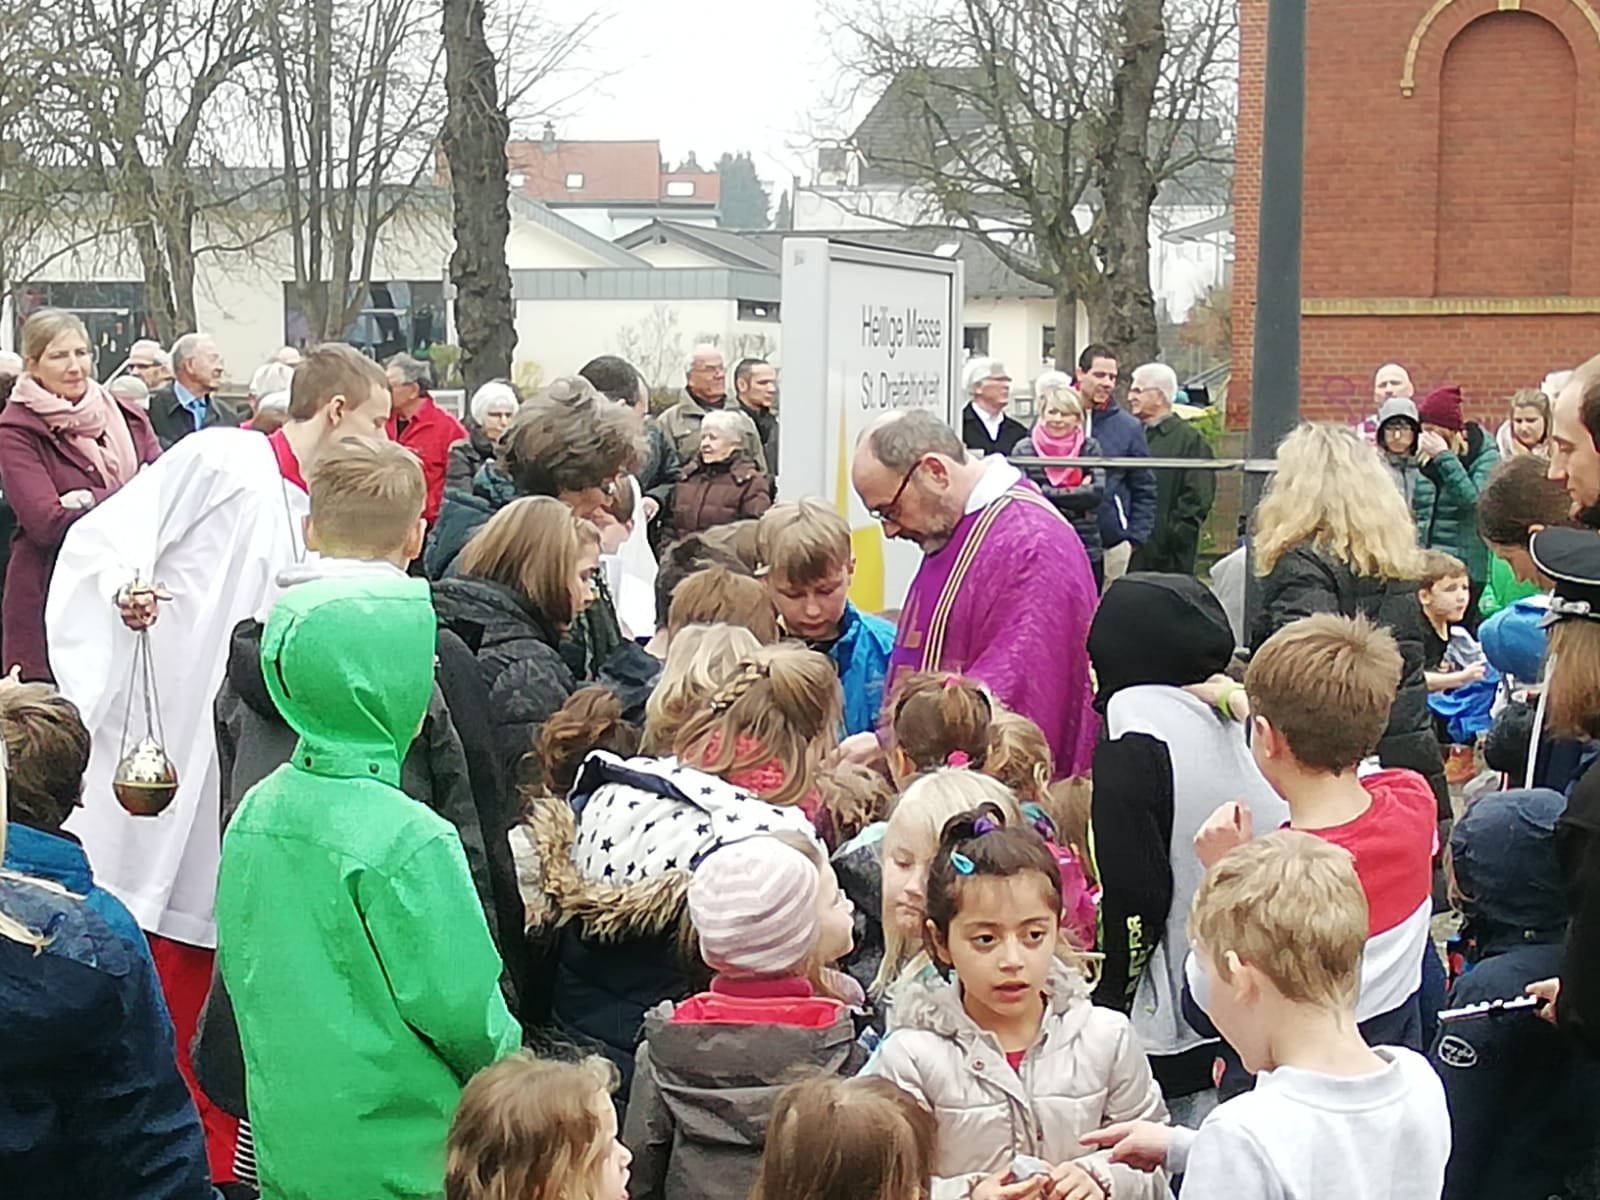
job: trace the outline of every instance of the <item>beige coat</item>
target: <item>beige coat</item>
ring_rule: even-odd
[[[1039,1034],[1017,1073],[1010,1068],[997,1040],[975,1024],[962,1007],[957,983],[938,981],[907,986],[897,993],[893,1015],[895,1027],[862,1073],[887,1077],[923,1102],[937,1116],[938,1138],[933,1200],[965,1197],[974,1182],[1009,1165],[1014,1155],[1025,1154],[1056,1164],[1072,1158],[1112,1188],[1107,1200],[1163,1200],[1169,1195],[1164,1173],[1147,1174],[1123,1165],[1109,1165],[1106,1152],[1089,1152],[1078,1141],[1082,1135],[1115,1122],[1140,1119],[1166,1121],[1166,1110],[1144,1054],[1123,1014],[1090,1005],[1087,985],[1078,973],[1058,964],[1049,980],[1047,1009]]]
[[[696,458],[700,448],[700,424],[709,410],[684,389],[681,401],[660,414],[655,420],[658,427],[675,444],[681,461],[686,463]],[[745,439],[745,449],[761,473],[770,479],[771,475],[762,443],[752,430]],[[737,403],[730,395],[724,402],[730,411],[740,411]]]

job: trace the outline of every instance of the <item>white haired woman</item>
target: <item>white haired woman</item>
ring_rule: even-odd
[[[724,410],[707,412],[700,425],[699,448],[693,460],[683,467],[680,482],[674,487],[668,519],[669,541],[723,524],[761,516],[772,504],[768,480],[745,448],[748,439],[754,437],[754,424],[743,414]]]
[[[1035,407],[1037,415],[1033,431],[1013,446],[1011,457],[1077,458],[1102,456],[1100,446],[1085,430],[1083,401],[1065,372],[1045,372],[1035,383]],[[1025,474],[1070,522],[1082,542],[1092,568],[1097,588],[1103,587],[1103,546],[1097,514],[1103,497],[1103,475],[1093,468],[1063,467],[1025,467]]]
[[[455,443],[450,449],[446,472],[446,489],[471,493],[477,472],[495,457],[499,443],[520,405],[520,399],[514,386],[505,380],[492,380],[480,386],[473,394],[469,403],[468,437]]]

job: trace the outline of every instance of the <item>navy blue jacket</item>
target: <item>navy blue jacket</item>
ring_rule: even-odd
[[[1452,1146],[1442,1200],[1537,1200],[1568,1195],[1563,1181],[1593,1157],[1596,1132],[1596,1100],[1600,1093],[1600,1070],[1554,1028],[1530,1013],[1514,1013],[1455,1022],[1443,1028],[1432,1057],[1445,1085],[1452,1126]],[[1457,980],[1449,997],[1453,1007],[1518,997],[1529,983],[1558,975],[1562,953],[1559,941],[1517,946],[1482,959]]]
[[[10,918],[47,937],[41,950],[0,935],[0,1174],[4,1195],[40,1200],[117,1197],[121,1200],[209,1200],[213,1197],[199,1118],[176,1066],[172,1025],[161,1000],[148,951],[140,952],[87,902],[24,879],[0,878],[0,907]]]
[[[1149,541],[1154,529],[1157,493],[1155,474],[1151,469],[1129,469],[1112,467],[1105,470],[1103,502],[1098,513],[1103,547],[1108,550],[1126,541],[1141,545]],[[1142,423],[1113,402],[1105,410],[1092,413],[1091,434],[1099,444],[1101,454],[1108,458],[1149,457],[1148,441]]]

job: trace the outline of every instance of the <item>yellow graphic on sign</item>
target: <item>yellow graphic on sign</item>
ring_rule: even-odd
[[[855,572],[850,592],[851,599],[860,610],[871,613],[883,612],[884,606],[885,582],[884,541],[880,526],[874,521],[863,527],[852,527],[851,536],[852,553],[855,559]],[[836,493],[834,497],[836,509],[850,521],[849,490],[850,469],[846,422],[840,420],[836,472]]]

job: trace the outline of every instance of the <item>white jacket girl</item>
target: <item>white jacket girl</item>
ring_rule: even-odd
[[[966,1197],[979,1179],[1006,1168],[1018,1153],[1054,1164],[1073,1159],[1100,1183],[1109,1200],[1167,1200],[1165,1175],[1109,1164],[1106,1152],[1090,1152],[1079,1143],[1082,1135],[1111,1123],[1142,1119],[1165,1121],[1166,1109],[1143,1052],[1125,1015],[1090,1004],[1087,985],[1079,972],[1060,964],[1052,968],[1046,987],[1047,1005],[1040,1031],[1015,1071],[994,1036],[980,1028],[964,1010],[956,980],[909,985],[898,993],[893,1013],[895,1027],[862,1073],[886,1077],[922,1101],[936,1116],[939,1132],[932,1200]]]

